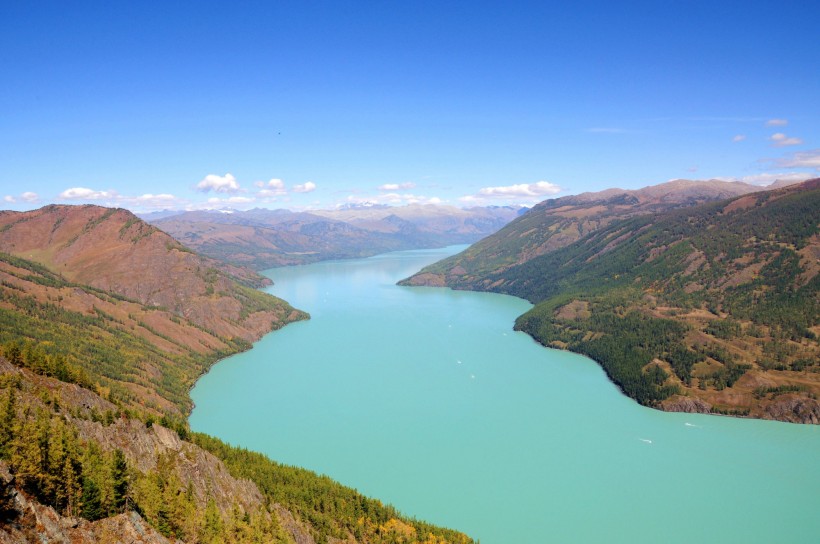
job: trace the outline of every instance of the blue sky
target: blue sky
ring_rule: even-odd
[[[60,2],[4,2],[0,8],[0,208],[25,210],[51,203],[94,203],[147,211],[168,208],[330,207],[349,202],[441,202],[456,205],[533,203],[546,198],[613,187],[636,188],[673,179],[741,179],[763,185],[777,178],[820,176],[820,6],[817,2],[711,2],[234,2],[230,3]]]

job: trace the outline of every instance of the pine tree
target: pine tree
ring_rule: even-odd
[[[49,497],[49,487],[47,482],[49,422],[44,412],[39,411],[35,418],[31,418],[31,410],[27,407],[21,420],[17,426],[10,456],[10,464],[14,468],[17,479],[23,487],[34,494],[43,502],[51,504],[53,497]]]
[[[3,351],[5,356],[10,362],[16,366],[23,366],[23,363],[20,345],[18,341],[12,341],[5,344]]]
[[[206,507],[204,517],[204,525],[201,537],[202,542],[209,544],[223,542],[222,535],[223,525],[220,513],[216,506],[213,498],[209,498]]]
[[[128,508],[129,494],[128,468],[124,453],[119,449],[115,449],[112,455],[111,466],[111,477],[113,486],[112,501],[110,514],[115,514],[123,512]]]
[[[85,478],[83,482],[81,514],[83,518],[93,521],[103,518],[103,510],[101,502],[101,494],[98,485],[90,478]]]
[[[0,478],[0,522],[6,523],[14,519],[18,514],[14,504],[14,489],[10,482],[6,482],[4,479]]]
[[[16,395],[13,387],[9,386],[7,390],[7,394],[0,412],[0,458],[6,458],[9,456],[12,440],[14,436],[14,428],[16,417]]]
[[[59,439],[63,453],[62,463],[54,467],[55,476],[60,479],[56,481],[57,506],[63,509],[66,515],[71,516],[80,514],[83,491],[82,466],[80,459],[79,443],[74,430],[67,425],[62,420],[58,420],[60,429]]]

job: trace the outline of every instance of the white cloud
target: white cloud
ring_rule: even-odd
[[[286,195],[287,191],[285,184],[281,179],[276,178],[272,178],[268,182],[258,181],[253,185],[261,189],[254,194],[258,198],[266,200],[275,200],[276,197]]]
[[[774,147],[782,147],[802,144],[804,142],[799,138],[793,137],[789,137],[783,133],[775,133],[769,138],[773,143]]]
[[[820,170],[820,149],[794,153],[791,157],[778,160],[777,165],[782,167],[791,168],[815,168]]]
[[[117,193],[114,191],[98,191],[82,187],[73,187],[75,188],[70,188],[60,193],[59,197],[63,199],[74,200],[96,200],[117,198]]]
[[[510,196],[542,196],[555,194],[561,191],[560,187],[552,183],[545,181],[537,181],[539,182],[528,184],[519,184],[508,186],[492,187],[482,188],[478,193],[484,196],[499,196],[503,197]]]
[[[264,186],[267,193],[274,195],[283,195],[287,192],[283,181],[277,178],[273,178],[268,181]]]
[[[170,209],[197,209],[224,206],[243,206],[257,201],[256,196],[230,195],[210,197],[207,201],[198,203],[178,197],[169,193],[145,193],[141,195],[122,195],[114,191],[99,191],[82,187],[74,187],[60,193],[60,198],[70,200],[102,201],[102,205],[125,207],[136,211]],[[23,193],[20,198],[36,198],[35,193]],[[220,179],[235,183],[232,175],[228,174]],[[218,192],[224,192],[214,188],[219,185],[214,185],[210,188]]]
[[[485,187],[479,190],[477,196],[481,198],[537,198],[549,195],[553,195],[561,192],[561,188],[553,183],[546,181],[539,181],[535,183],[521,183],[514,185],[508,185],[497,187]]]
[[[108,206],[120,206],[135,210],[156,209],[173,209],[183,206],[187,202],[171,194],[166,193],[156,194],[147,193],[137,196],[121,195],[115,191],[99,191],[82,187],[74,187],[60,193],[59,198],[67,200],[82,200],[91,201],[104,200],[103,205]],[[31,192],[24,192],[20,198],[29,202],[33,202],[39,199],[38,194]]]
[[[165,193],[157,194],[146,193],[138,196],[125,196],[117,195],[112,204],[135,210],[151,210],[174,209],[181,208],[188,203],[172,194]]]
[[[544,199],[544,197],[558,193],[562,190],[558,185],[545,181],[539,181],[539,182],[527,184],[518,184],[507,186],[487,187],[480,189],[478,193],[461,197],[459,199],[462,203],[473,205],[483,205],[489,202],[494,202],[505,201],[509,203],[533,203]]]
[[[307,193],[311,192],[315,190],[317,186],[314,182],[308,181],[306,183],[294,186],[292,190],[297,193]]]
[[[16,196],[14,195],[5,195],[2,200],[7,203],[16,203],[20,201],[31,203],[37,202],[39,199],[39,195],[33,192],[27,191]]]
[[[383,191],[394,191],[412,189],[416,187],[416,184],[412,182],[405,182],[407,183],[395,184],[384,184],[378,187],[378,190]]]
[[[742,141],[746,139],[746,135],[740,134],[739,135],[735,135],[732,139],[733,142],[738,142]]]
[[[138,201],[155,201],[153,202],[162,201],[173,201],[177,198],[171,194],[153,194],[147,193],[140,196],[134,198]]]
[[[233,193],[240,190],[239,184],[231,173],[226,173],[225,176],[220,176],[213,174],[208,175],[196,185],[197,190],[204,192],[208,192],[212,190],[218,193]]]
[[[788,120],[784,119],[774,118],[776,119],[771,119],[766,122],[766,126],[784,126],[788,124]]]

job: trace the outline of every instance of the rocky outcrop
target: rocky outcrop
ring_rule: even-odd
[[[276,504],[274,508],[279,521],[280,525],[288,534],[293,540],[295,544],[316,544],[315,540],[312,535],[307,525],[297,520],[290,511],[280,505]]]
[[[662,402],[661,407],[664,411],[672,412],[695,413],[707,414],[711,412],[712,406],[707,402],[701,399],[691,397],[679,396],[674,396]]]
[[[108,426],[92,421],[77,419],[73,421],[82,439],[97,441],[105,450],[121,449],[129,464],[142,472],[147,472],[156,469],[159,456],[171,456],[174,461],[175,469],[185,490],[190,485],[198,503],[204,507],[208,498],[212,498],[221,511],[228,512],[237,504],[247,513],[264,507],[264,499],[256,485],[249,481],[233,478],[219,459],[191,443],[180,439],[177,433],[158,424],[147,427],[143,422],[136,420],[119,420]]]
[[[820,403],[816,400],[803,397],[787,396],[785,395],[778,398],[773,402],[765,407],[765,417],[776,420],[797,423],[820,424]]]
[[[60,516],[53,508],[41,504],[16,487],[14,478],[5,462],[0,461],[0,491],[6,500],[0,522],[0,544],[20,544],[34,542],[41,542],[66,544],[79,542],[91,544],[102,543],[168,544],[169,540],[160,534],[135,512],[129,512],[94,522],[90,522],[80,518]]]

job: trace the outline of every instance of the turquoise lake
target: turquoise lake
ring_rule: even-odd
[[[395,282],[463,247],[393,253],[360,260],[328,262],[265,272],[276,283],[269,291],[311,314],[311,321],[295,323],[265,337],[251,350],[220,362],[194,387],[191,428],[266,454],[277,461],[315,470],[396,507],[406,514],[463,531],[485,544],[565,542],[665,543],[720,542],[820,542],[820,427],[786,423],[661,412],[642,407],[620,393],[595,362],[578,355],[542,348],[526,335],[512,331],[513,320],[531,306],[526,301],[502,295],[451,291],[447,289],[397,287]]]

